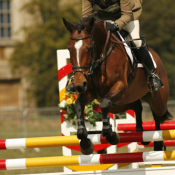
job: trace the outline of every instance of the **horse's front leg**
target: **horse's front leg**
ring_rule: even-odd
[[[85,126],[84,115],[85,102],[83,97],[81,94],[77,100],[76,99],[75,107],[77,114],[77,135],[78,139],[82,140],[80,142],[80,144],[81,152],[86,155],[93,153],[94,147],[89,138],[87,138],[88,134]]]
[[[121,99],[124,93],[125,87],[123,82],[119,82],[115,84],[116,85],[112,87],[108,93],[102,100],[100,104],[100,106],[102,113],[103,123],[102,134],[110,144],[115,145],[118,143],[119,143],[119,137],[117,133],[112,131],[112,126],[110,124],[108,115],[110,107],[111,107],[112,103],[116,102]]]

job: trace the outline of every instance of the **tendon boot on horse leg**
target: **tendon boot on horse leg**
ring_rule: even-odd
[[[74,84],[74,76],[72,76],[68,81],[66,85],[66,91],[68,92],[75,93],[76,92],[76,88]]]
[[[109,144],[110,143],[112,145],[117,145],[115,144],[119,143],[119,135],[115,132],[113,132],[109,121],[109,117],[108,115],[109,109],[111,105],[111,100],[107,98],[105,98],[101,101],[100,106],[100,108],[102,112],[102,118],[103,124],[102,133],[103,137],[105,137]]]
[[[80,96],[75,103],[75,107],[77,114],[77,138],[81,140],[80,143],[80,148],[82,153],[86,155],[92,154],[94,149],[94,145],[92,143],[88,137],[87,139],[88,134],[85,126],[84,117],[84,108],[85,106],[83,101]]]
[[[163,84],[161,80],[157,74],[151,57],[146,45],[144,47],[144,45],[137,49],[137,50],[139,57],[139,58],[142,63],[144,67],[145,72],[147,77],[147,82],[148,86],[151,91],[157,91],[162,88],[163,88]]]

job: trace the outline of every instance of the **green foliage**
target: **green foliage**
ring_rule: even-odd
[[[94,107],[95,107],[100,104],[99,103],[97,100],[93,100],[92,102],[85,107],[84,113],[85,121],[90,123],[91,124],[95,127],[96,125],[95,121],[101,121],[102,118],[102,114],[99,112],[98,111],[94,111]],[[63,114],[63,115],[65,119],[65,120],[70,122],[75,126],[76,126],[77,118],[76,109],[75,111],[75,106],[72,102],[70,103],[65,103],[65,104],[63,107],[60,103],[59,108],[66,111],[66,114]],[[70,93],[68,93],[68,99],[70,99]]]
[[[96,99],[95,101],[94,99],[94,101],[91,102],[93,103],[88,104],[86,109],[85,110],[85,114],[84,114],[86,118],[87,116],[86,120],[95,127],[96,126],[95,122],[97,121],[101,121],[102,119],[102,114],[100,112],[96,111],[94,113],[93,108],[99,104]]]
[[[145,36],[148,44],[151,47],[156,51],[162,60],[165,66],[168,76],[170,88],[170,99],[175,99],[175,68],[174,70],[175,61],[174,57],[175,53],[174,44],[175,46],[175,32],[174,28],[175,24],[175,3],[171,0],[152,0],[150,1],[143,1],[143,14],[142,12],[140,23],[141,21],[141,35]]]
[[[57,65],[56,50],[60,49],[64,49],[67,47],[68,39],[69,34],[65,28],[62,21],[62,16],[71,21],[76,21],[80,19],[80,14],[81,12],[77,10],[79,4],[74,2],[74,9],[72,6],[65,3],[64,6],[57,0],[51,0],[47,1],[39,0],[32,0],[24,6],[22,10],[27,11],[32,17],[34,25],[28,27],[22,28],[25,32],[25,40],[17,42],[14,52],[11,58],[11,63],[13,71],[16,72],[27,79],[31,85],[28,91],[30,95],[36,99],[36,103],[38,107],[51,106],[57,106],[59,100],[58,97],[58,88]]]

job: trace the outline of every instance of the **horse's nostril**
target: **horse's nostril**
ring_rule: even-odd
[[[81,86],[77,86],[76,89],[80,94],[83,90]]]
[[[88,82],[83,82],[83,87],[86,87],[87,83]]]
[[[76,86],[76,90],[80,93],[84,92],[87,88],[87,82],[84,82],[80,85],[82,86]]]

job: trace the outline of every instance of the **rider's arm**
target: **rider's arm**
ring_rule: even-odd
[[[88,17],[88,16],[92,15],[92,11],[93,9],[91,4],[89,0],[82,0],[82,18]]]
[[[133,20],[133,16],[131,4],[131,0],[120,0],[121,13],[121,17],[117,20],[114,22],[118,24],[119,28],[120,31],[126,24],[127,24],[131,21]]]

